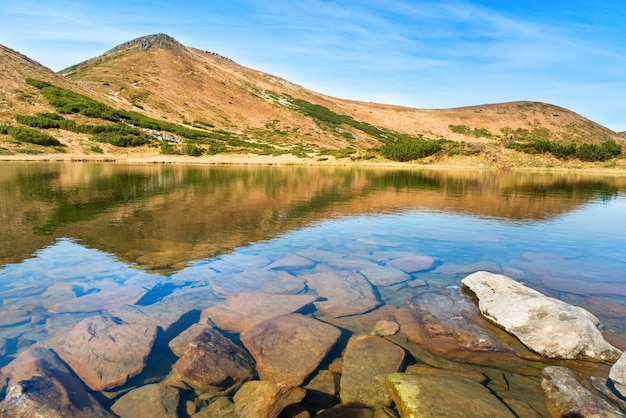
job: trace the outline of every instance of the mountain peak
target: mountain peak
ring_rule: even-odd
[[[153,34],[140,37],[134,39],[121,44],[109,50],[106,54],[128,49],[135,47],[140,49],[161,48],[182,48],[183,46],[174,38],[168,35],[159,33],[160,34]]]

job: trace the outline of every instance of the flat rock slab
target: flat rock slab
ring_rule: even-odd
[[[376,267],[372,267],[360,270],[360,272],[373,286],[390,286],[399,283],[405,282],[411,279],[411,276],[405,272],[397,268],[389,266],[378,266]]]
[[[287,314],[270,319],[244,331],[240,336],[242,342],[256,360],[258,373],[261,380],[290,384],[296,386],[301,385],[307,377],[317,369],[319,365],[341,336],[341,331],[336,327],[306,316],[298,314]]]
[[[603,337],[599,328],[600,324],[598,319],[586,310],[546,296],[506,276],[480,271],[467,276],[462,282],[477,296],[479,309],[484,316],[518,338],[525,345],[530,349],[549,358],[568,359],[586,359],[600,361],[611,361],[619,358],[621,351],[609,344]]]
[[[264,381],[251,381],[245,383],[239,391],[234,395],[235,411],[239,417],[254,418],[276,418],[284,408],[290,405],[299,403],[305,396],[307,390],[287,384]]]
[[[100,391],[113,388],[124,384],[131,377],[138,375],[143,369],[156,337],[156,327],[130,324],[119,324],[109,317],[99,316],[93,316],[84,319],[79,322],[68,332],[53,344],[53,348],[58,354],[86,384],[90,388],[95,391]]]
[[[25,323],[31,321],[31,312],[27,310],[19,309],[13,309],[9,310],[0,312],[0,327],[11,326]]]
[[[495,396],[484,386],[472,380],[460,376],[431,375],[425,376],[407,373],[394,373],[387,376],[387,382],[397,409],[400,414],[401,418],[424,417],[478,418],[487,417],[515,417],[508,407]]]
[[[269,269],[277,269],[298,268],[303,268],[312,266],[316,263],[309,259],[296,254],[291,254],[275,261],[266,267]]]
[[[226,297],[236,293],[251,292],[260,292],[280,294],[288,294],[293,295],[302,292],[305,288],[304,280],[296,277],[283,270],[259,270],[254,269],[235,274],[213,274],[208,279],[212,290],[219,296]]]
[[[35,347],[22,352],[10,363],[2,369],[2,377],[8,379],[8,385],[6,395],[0,406],[0,417],[36,417],[91,418],[112,418],[114,415],[105,410],[88,392],[81,381],[76,378],[57,356],[52,351],[39,347]]]
[[[343,368],[340,383],[340,396],[342,405],[349,407],[376,407],[391,405],[391,398],[385,382],[385,375],[396,372],[401,368],[405,358],[405,351],[398,346],[380,337],[368,335],[354,335],[349,340],[343,356]]]
[[[111,410],[117,414],[120,418],[177,418],[180,399],[179,391],[175,388],[159,384],[149,384],[133,390],[122,396],[111,406]]]
[[[477,355],[481,354],[490,356],[494,353],[512,353],[511,349],[496,338],[494,334],[478,321],[480,314],[471,299],[462,293],[458,287],[450,287],[441,292],[427,292],[419,294],[408,299],[406,309],[412,314],[402,316],[404,310],[399,310],[395,316],[402,325],[401,330],[409,340],[421,345],[429,350],[445,357],[462,360],[469,359],[479,360]]]
[[[387,266],[394,267],[399,269],[407,273],[413,273],[428,270],[432,268],[436,260],[435,258],[429,256],[419,255],[413,255],[411,256],[399,257],[391,260],[386,263]]]
[[[361,314],[370,311],[381,304],[378,300],[370,283],[366,280],[364,276],[353,271],[345,270],[340,272],[334,271],[326,271],[303,276],[306,280],[308,285],[316,291],[318,295],[328,300],[321,302],[315,302],[315,306],[323,315],[335,318],[345,316]]]
[[[547,407],[552,417],[584,417],[625,418],[626,414],[622,413],[617,407],[611,404],[603,398],[593,393],[579,382],[575,373],[568,368],[556,366],[549,366],[544,369],[542,373],[542,380],[541,385],[544,392]]]
[[[235,344],[229,339],[221,334],[217,329],[207,326],[202,330],[193,329],[194,336],[184,349],[177,365],[177,370],[184,381],[197,390],[206,391],[216,394],[227,394],[240,387],[243,383],[256,377],[253,359],[243,348]]]
[[[206,323],[208,318],[218,327],[223,330],[236,333],[240,333],[259,323],[274,317],[295,312],[312,303],[319,298],[315,295],[287,295],[256,292],[245,292],[231,295],[224,301],[201,311],[200,323]]]

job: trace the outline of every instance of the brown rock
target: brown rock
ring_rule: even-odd
[[[386,406],[391,404],[391,397],[385,382],[385,375],[396,372],[401,368],[405,358],[405,350],[380,337],[368,335],[354,335],[349,340],[343,356],[343,369],[340,382],[340,396],[342,405],[349,407],[371,407]]]
[[[237,392],[234,396],[235,410],[239,417],[254,418],[276,418],[286,406],[298,403],[303,399],[306,393],[304,389],[286,384],[263,381],[248,381]]]
[[[167,386],[159,384],[149,384],[133,390],[129,392],[120,398],[112,405],[111,410],[122,418],[174,418],[178,417],[178,407],[180,399],[180,395],[177,389]]]
[[[92,390],[99,391],[116,387],[125,383],[129,378],[141,373],[156,337],[156,327],[128,324],[118,324],[108,317],[98,316],[93,316],[84,319],[78,323],[68,332],[53,344],[53,348],[59,355],[72,369]]]
[[[417,272],[431,269],[435,261],[434,257],[419,255],[414,255],[410,256],[396,258],[386,263],[386,265],[397,268],[407,273],[413,273]]]
[[[383,305],[366,313],[355,315],[339,317],[340,318],[324,317],[325,322],[330,323],[340,328],[348,329],[352,334],[370,334],[376,323],[382,320],[394,321],[395,315],[397,308],[394,306],[387,304]]]
[[[361,275],[352,271],[347,270],[339,272],[331,271],[322,272],[304,276],[311,288],[315,289],[318,295],[327,299],[327,301],[315,303],[316,308],[326,316],[333,317],[339,317],[364,313],[376,308],[380,304],[369,282]]]
[[[276,316],[292,313],[314,302],[318,297],[314,295],[289,295],[262,293],[261,292],[251,293],[240,293],[229,296],[225,301],[212,306],[202,311],[200,321],[201,323],[205,323],[208,318],[220,329],[236,333],[240,333],[249,328],[259,323]]]
[[[396,318],[401,325],[401,331],[412,341],[425,347],[430,350],[447,358],[463,360],[480,361],[478,354],[482,354],[487,360],[492,352],[512,353],[511,349],[499,341],[492,332],[480,323],[478,310],[472,301],[457,288],[449,288],[444,293],[434,292],[427,292],[411,297],[407,302],[407,308],[413,318],[408,317],[401,312],[397,312]]]
[[[440,369],[426,366],[416,365],[410,365],[406,367],[406,373],[418,374],[423,376],[432,375],[439,375],[463,377],[474,381],[480,384],[484,384],[489,378],[479,371],[446,369]]]
[[[12,326],[20,324],[25,323],[31,320],[31,312],[27,310],[19,309],[10,309],[12,310],[0,311],[0,327]]]
[[[216,394],[225,394],[237,389],[245,382],[255,377],[254,361],[247,352],[224,336],[216,329],[210,327],[206,328],[188,343],[177,365],[177,369],[184,381],[197,390],[206,391]]]
[[[378,336],[388,336],[396,334],[400,330],[400,326],[397,322],[393,321],[385,320],[379,320],[375,325],[373,330],[371,334]]]
[[[212,327],[206,325],[200,324],[193,324],[170,341],[168,345],[172,352],[178,357],[182,357],[185,351],[190,343],[207,329]]]
[[[550,366],[543,369],[541,386],[544,392],[547,407],[552,417],[591,417],[620,418],[626,417],[626,415],[620,411],[615,407],[599,396],[594,394],[579,382],[574,372],[568,368],[557,366]]]
[[[217,398],[211,399],[210,404],[195,414],[190,417],[193,418],[206,418],[229,417],[238,418],[235,414],[235,407],[233,402],[227,397],[215,397]]]
[[[300,314],[289,314],[276,317],[263,322],[241,333],[241,341],[256,360],[259,376],[262,380],[299,385],[316,369],[341,336],[341,331],[333,326]]]
[[[338,403],[337,395],[339,390],[339,383],[340,379],[339,375],[328,370],[322,370],[317,373],[305,387],[307,393],[303,403],[314,408],[314,410],[319,410],[328,408]]]
[[[406,373],[394,373],[387,376],[387,382],[392,393],[393,399],[401,417],[405,418],[414,417],[445,417],[458,418],[491,417],[512,418],[516,416],[505,405],[484,386],[466,378],[457,376],[424,376]]]
[[[293,295],[302,292],[305,288],[305,284],[303,279],[297,278],[285,271],[281,270],[265,270],[251,269],[232,275],[217,275],[208,278],[211,287],[216,294],[225,297],[229,296],[236,293],[251,292],[262,292],[280,294],[288,294]]]
[[[6,395],[0,406],[0,416],[5,417],[97,418],[114,417],[111,413],[107,412],[87,391],[79,380],[75,378],[69,370],[63,363],[52,351],[39,347],[34,347],[20,353],[14,360],[2,369],[2,375],[8,377],[8,386]]]
[[[373,286],[390,286],[399,283],[405,282],[411,279],[410,275],[399,269],[391,266],[377,266],[360,270],[360,272]]]

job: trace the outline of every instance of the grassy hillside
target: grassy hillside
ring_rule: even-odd
[[[132,156],[183,155],[198,157],[226,153],[247,153],[278,156],[288,154],[320,160],[330,159],[417,161],[432,164],[516,166],[520,165],[575,166],[588,162],[600,162],[606,166],[621,166],[621,151],[626,137],[559,106],[533,102],[518,102],[436,110],[408,108],[340,99],[314,92],[275,76],[246,68],[217,54],[183,46],[170,36],[158,34],[132,40],[96,57],[56,74],[8,48],[0,48],[0,68],[7,76],[0,84],[0,154],[88,155],[116,159]]]

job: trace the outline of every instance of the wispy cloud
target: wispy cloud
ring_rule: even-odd
[[[436,1],[432,0],[315,0],[258,2],[251,0],[180,1],[106,0],[22,0],[0,3],[0,13],[4,18],[0,41],[55,69],[60,69],[101,53],[118,43],[149,33],[164,32],[174,36],[187,45],[218,52],[250,67],[273,73],[327,94],[363,100],[382,101],[425,107],[446,107],[507,100],[540,100],[591,112],[587,115],[615,128],[626,129],[626,121],[616,119],[614,108],[626,115],[626,104],[618,104],[613,90],[626,81],[626,13],[618,2],[597,3],[590,0],[518,3],[471,0]],[[582,97],[594,98],[595,106],[585,106]],[[611,121],[602,119],[604,115],[611,115]]]

